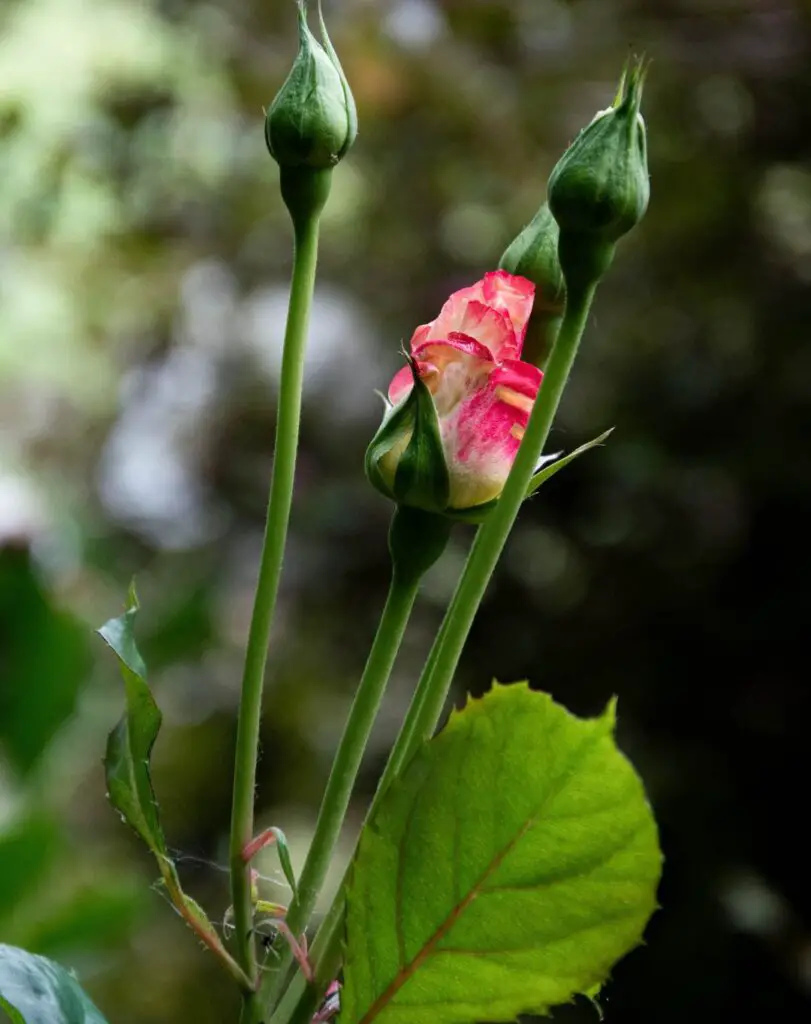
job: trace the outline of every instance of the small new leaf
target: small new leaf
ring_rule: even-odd
[[[612,427],[597,437],[577,448],[567,455],[559,458],[559,454],[544,457],[541,463],[542,467],[533,476],[527,489],[525,497],[531,497],[540,487],[544,483],[579,456],[594,447],[602,444],[612,432]],[[500,499],[496,498],[482,505],[462,510],[448,510],[446,514],[456,520],[470,524],[482,524]]]
[[[347,893],[347,938],[341,1024],[415,1024],[469,1024],[473,1020],[512,1021],[523,1012],[545,1013],[579,993],[594,996],[616,960],[638,944],[653,909],[661,864],[656,827],[639,778],[614,743],[614,705],[596,720],[581,720],[525,684],[495,685],[490,694],[452,715],[447,727],[418,753],[400,780],[392,785],[361,837]]]
[[[274,827],[272,830],[275,835],[277,850],[280,864],[286,880],[292,892],[294,898],[298,899],[298,890],[297,883],[291,860],[288,843],[285,834],[280,828]]]
[[[591,449],[604,443],[613,431],[614,428],[610,428],[597,437],[580,446],[568,454],[546,465],[532,477],[525,496],[529,497],[538,490],[540,486],[578,457]]]

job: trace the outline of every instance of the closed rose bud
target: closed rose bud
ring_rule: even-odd
[[[558,256],[559,227],[548,206],[545,202],[529,224],[523,229],[506,250],[499,261],[499,267],[511,274],[528,278],[535,286],[535,298],[527,330],[522,358],[526,361],[542,367],[550,351],[565,309],[565,284]]]
[[[316,39],[308,27],[305,0],[298,0],[299,50],[292,69],[266,114],[265,137],[269,151],[282,168],[308,168],[312,170],[331,169],[345,154],[357,134],[357,117],[353,98],[321,18],[321,32],[326,49]]]
[[[535,289],[530,280],[498,270],[449,297],[436,320],[417,328],[411,340],[408,364],[391,381],[383,423],[367,451],[366,468],[369,479],[381,492],[399,504],[442,513],[454,518],[472,518],[491,507],[500,495],[515,458],[543,376],[540,369],[520,359]]]
[[[600,113],[581,131],[553,169],[548,186],[549,206],[560,228],[559,255],[569,287],[575,279],[579,286],[596,283],[610,264],[616,242],[640,221],[648,206],[649,192],[645,127],[640,110],[645,71],[645,64],[640,60],[623,77],[613,106]]]

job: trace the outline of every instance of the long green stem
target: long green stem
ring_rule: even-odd
[[[376,715],[417,594],[419,579],[401,577],[394,573],[377,632],[355,697],[327,784],[311,846],[298,885],[298,906],[294,903],[288,914],[288,924],[295,935],[297,927],[302,927],[311,913],[323,883],[346,812],[370,731]]]
[[[418,743],[416,738],[420,712],[426,698],[427,682],[432,676],[439,652],[442,648],[448,618],[447,614],[441,625],[430,650],[405,717],[378,784],[377,790],[367,818],[371,815],[380,799],[392,781],[400,772],[403,766],[413,753]]]
[[[242,850],[254,834],[254,795],[264,675],[271,625],[277,597],[291,506],[300,420],[305,344],[316,271],[320,208],[308,216],[294,217],[295,246],[292,280],[281,370],[273,466],[265,531],[256,593],[245,658],[237,730],[230,849],[231,885],[238,961],[255,986],[257,978],[253,933],[250,869],[242,857]],[[261,1018],[246,1004],[242,1019],[246,1022]]]
[[[421,742],[431,736],[441,713],[460,656],[475,615],[521,505],[548,436],[572,367],[587,320],[596,285],[592,284],[581,291],[570,288],[566,313],[547,365],[543,383],[512,470],[498,503],[478,532],[450,606],[427,660],[416,691],[372,806],[373,810],[390,780],[407,762]],[[317,979],[322,985],[337,967],[343,930],[340,926],[343,913],[343,883],[316,937],[313,949]],[[279,1024],[305,1019],[314,995],[297,976],[272,1019]]]
[[[368,738],[375,718],[418,591],[420,575],[416,574],[401,574],[394,570],[389,592],[379,625],[332,767],[317,820],[313,838],[298,884],[298,898],[292,902],[287,915],[288,926],[295,936],[304,928],[312,912],[325,878],[343,822]],[[284,982],[291,958],[290,951],[286,949],[263,997],[271,1001]]]

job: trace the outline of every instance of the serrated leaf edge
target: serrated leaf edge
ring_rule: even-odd
[[[462,706],[452,708],[445,726],[440,733],[457,726],[465,715],[478,712],[492,701],[501,699],[506,692],[519,690],[558,708],[577,721],[594,725],[603,725],[604,729],[595,729],[586,742],[590,745],[615,734],[618,696],[612,696],[601,714],[593,717],[577,716],[544,691],[534,690],[527,680],[504,684],[493,678],[490,689],[478,696],[468,693]],[[417,970],[413,967],[391,995],[392,981],[358,1020],[358,1024],[371,1024],[377,1017],[376,1007],[382,1010]],[[610,969],[603,977],[595,981],[592,987],[581,992],[573,992],[568,1000],[541,1008],[527,1008],[521,1012],[549,1016],[554,1007],[566,1003],[573,1003],[578,995],[593,999],[594,994],[598,994],[611,977]],[[479,882],[449,915],[453,920],[443,932],[443,925],[425,943],[426,948],[437,943],[453,927],[453,922],[478,894]],[[661,907],[655,897],[650,913],[642,927],[638,940],[625,951],[623,958],[644,944],[644,930],[653,914]],[[491,874],[493,864],[502,861],[520,838],[532,826],[529,822],[488,867],[486,874]],[[355,875],[355,864],[353,859],[345,890],[347,910],[351,904]],[[364,827],[379,835],[379,830],[376,826],[377,813]],[[408,771],[407,766],[404,774],[395,778],[391,785],[393,789],[404,784],[404,778]],[[351,953],[346,935],[343,943],[345,967]],[[423,959],[424,950],[420,950],[409,966]],[[637,773],[621,750],[616,748],[618,755]],[[642,796],[648,809],[650,805],[643,786]],[[659,860],[660,866],[663,859],[660,850]],[[433,741],[426,741],[421,749]],[[356,850],[356,859],[360,844]]]

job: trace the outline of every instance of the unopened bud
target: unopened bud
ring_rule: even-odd
[[[308,168],[312,170],[325,170],[331,168],[344,156],[357,134],[357,117],[354,101],[340,64],[328,36],[319,10],[323,47],[308,28],[306,0],[298,0],[299,50],[292,69],[266,114],[265,137],[269,151],[282,168]]]
[[[640,221],[648,206],[649,194],[645,125],[640,110],[646,66],[641,60],[624,73],[613,105],[597,114],[590,124],[581,131],[553,169],[548,186],[549,206],[560,228],[559,256],[569,287],[596,283],[610,264],[616,242]]]
[[[565,283],[558,256],[559,227],[546,202],[506,250],[499,261],[499,267],[509,273],[529,279],[536,287],[533,309],[528,325],[521,359],[542,367],[550,351],[565,309]]]

